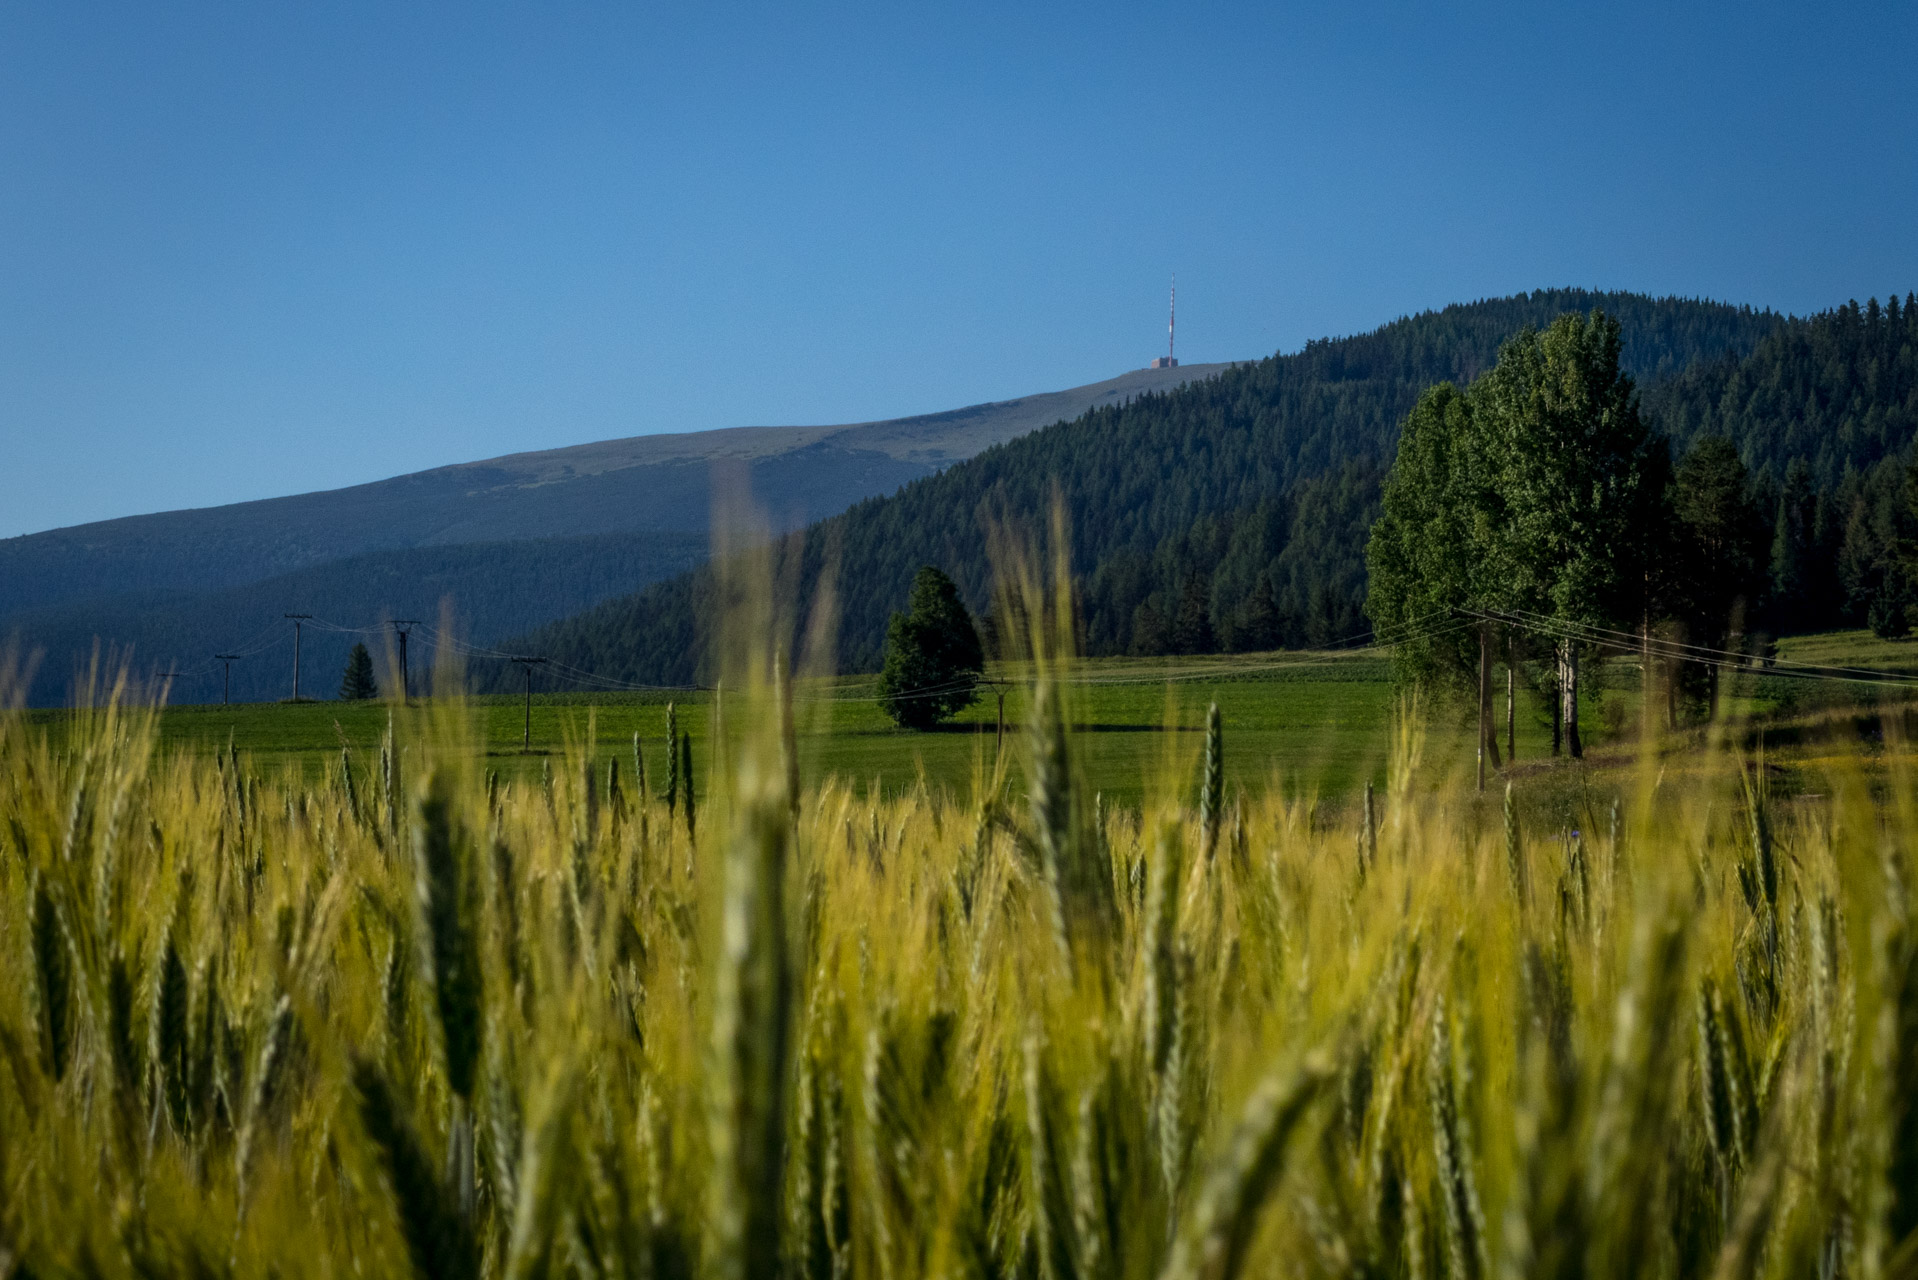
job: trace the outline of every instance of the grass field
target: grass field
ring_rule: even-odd
[[[1769,676],[1729,698],[1725,721],[1644,760],[1602,726],[1634,710],[1624,688],[1595,700],[1596,768],[1537,769],[1538,728],[1529,728],[1514,792],[1477,797],[1458,733],[1386,713],[1395,693],[1375,660],[1236,660],[1176,686],[1174,732],[1163,732],[1164,668],[1113,662],[1076,667],[1076,711],[1040,694],[1002,776],[976,787],[962,777],[987,735],[890,732],[848,680],[804,689],[799,735],[765,681],[727,696],[725,750],[705,735],[698,817],[607,783],[635,725],[657,745],[660,704],[543,703],[544,756],[514,756],[515,707],[442,702],[397,713],[388,757],[384,708],[113,709],[0,720],[0,1275],[812,1280],[851,1276],[1231,1280],[1247,1277],[1905,1277],[1918,1267],[1918,938],[1910,892],[1918,791],[1907,754],[1803,733],[1828,695]],[[1270,775],[1349,786],[1378,760],[1386,779],[1372,806],[1311,806]],[[1785,796],[1739,727],[1792,729],[1803,788]],[[787,743],[848,783],[793,786]],[[1580,821],[1548,804],[1591,779]],[[1225,729],[1184,732],[1216,697]],[[1140,801],[1099,804],[1085,773]],[[683,718],[703,731],[720,707],[704,701]]]
[[[1382,776],[1392,707],[1397,694],[1386,660],[1375,655],[1283,654],[1204,660],[1103,660],[1081,665],[1072,708],[1089,783],[1114,797],[1137,798],[1141,780],[1173,755],[1195,757],[1208,703],[1219,702],[1232,740],[1234,781],[1263,786],[1276,771],[1292,784],[1340,793]],[[809,782],[834,776],[895,791],[925,779],[954,790],[968,783],[979,755],[993,750],[999,708],[994,690],[938,732],[918,733],[896,728],[874,701],[870,676],[801,682],[795,696],[802,772]],[[650,778],[661,776],[667,704],[677,704],[679,725],[695,738],[695,774],[705,771],[716,709],[723,716],[723,698],[703,691],[674,693],[535,693],[531,709],[531,754],[521,752],[527,717],[520,697],[473,699],[492,767],[511,777],[537,772],[551,755],[594,738],[598,755],[628,760],[637,732]],[[298,767],[309,779],[336,765],[342,743],[357,751],[376,750],[393,709],[383,702],[169,706],[160,720],[160,750],[208,754],[231,747],[263,769]],[[1546,749],[1549,741],[1533,698],[1521,702],[1520,752],[1528,757]],[[1016,729],[1027,713],[1020,671],[997,666],[989,676],[1006,680],[1005,717]],[[1211,673],[1167,684],[1161,672],[1187,672],[1196,665]],[[57,730],[69,712],[37,712],[34,719]]]
[[[1075,667],[1071,709],[1087,783],[1118,802],[1136,803],[1144,780],[1171,762],[1186,771],[1197,756],[1206,707],[1217,701],[1231,742],[1230,782],[1263,790],[1276,779],[1288,793],[1346,797],[1369,780],[1382,786],[1397,690],[1386,658],[1377,653],[1294,652],[1197,658],[1087,660]],[[994,687],[984,688],[980,701],[938,732],[898,730],[874,701],[871,676],[800,682],[795,703],[802,777],[809,785],[834,777],[895,793],[920,781],[956,792],[968,787],[980,760],[992,756],[998,710]],[[493,769],[508,777],[536,775],[554,754],[583,747],[591,733],[594,753],[629,766],[636,733],[651,781],[661,778],[667,705],[677,704],[679,726],[694,736],[696,778],[708,767],[717,698],[709,691],[669,693],[536,693],[531,701],[531,752],[522,752],[527,714],[519,696],[470,700]],[[342,744],[357,752],[376,751],[394,710],[387,703],[294,703],[167,707],[158,726],[160,751],[209,754],[232,747],[266,771],[295,767],[310,780],[337,766]],[[1804,736],[1787,728],[1850,708],[1876,709],[1895,691],[1864,683],[1812,682],[1759,673],[1741,673],[1727,678],[1721,717],[1723,727],[1774,726],[1780,744]],[[1639,706],[1637,665],[1619,660],[1604,670],[1580,717],[1589,752],[1613,761],[1637,751]],[[1788,661],[1918,674],[1918,646],[1858,631],[1792,638],[1780,643],[1780,656]],[[1470,708],[1439,703],[1428,709],[1428,756],[1436,773],[1469,771],[1476,761]],[[1549,756],[1547,708],[1521,686],[1517,716],[1518,758],[1524,768]],[[1003,681],[1007,724],[1025,720],[1025,673],[1015,665],[995,665],[988,677]],[[1698,732],[1669,739],[1664,750],[1681,754],[1708,736]],[[70,713],[41,711],[30,718],[58,732]],[[1503,718],[1502,672],[1497,714]]]

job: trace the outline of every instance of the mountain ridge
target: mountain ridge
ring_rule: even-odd
[[[206,590],[239,586],[345,556],[409,546],[656,531],[705,535],[709,525],[710,467],[717,462],[744,462],[775,516],[794,528],[938,469],[996,442],[1099,404],[1204,376],[1228,365],[1197,365],[1168,370],[1137,370],[1085,386],[899,419],[809,427],[748,427],[621,438],[453,464],[342,488],[224,505],[121,517],[0,540],[0,621],[25,608],[152,589]]]
[[[389,611],[436,620],[449,600],[462,636],[491,642],[664,578],[704,559],[716,473],[743,474],[782,529],[927,476],[979,450],[1094,405],[1119,403],[1231,367],[1217,364],[1128,372],[1098,383],[899,419],[805,427],[749,427],[615,439],[459,463],[338,490],[106,521],[0,541],[0,644],[45,655],[31,698],[42,703],[63,697],[68,675],[88,667],[97,641],[147,669],[194,670],[285,612],[316,612],[352,628],[377,624]],[[234,671],[234,693],[242,699],[283,694],[281,681],[249,664]],[[317,628],[306,643],[315,670],[344,656],[338,636]],[[176,690],[184,698],[207,693],[188,681]]]

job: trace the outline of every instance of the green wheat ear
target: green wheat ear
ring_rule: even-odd
[[[1177,824],[1168,818],[1160,827],[1155,854],[1150,866],[1142,945],[1144,967],[1141,1017],[1145,1063],[1156,1079],[1164,1077],[1173,1042],[1178,995],[1178,913],[1184,877],[1182,840]]]
[[[1185,1228],[1176,1241],[1161,1280],[1236,1280],[1243,1269],[1247,1253],[1267,1202],[1285,1172],[1287,1143],[1314,1100],[1327,1074],[1322,1066],[1312,1064],[1272,1075],[1251,1095],[1223,1153],[1206,1178]]]
[[[1212,702],[1207,713],[1199,809],[1203,861],[1209,866],[1215,858],[1220,832],[1223,797],[1223,748],[1222,717],[1218,703]]]
[[[135,963],[116,947],[109,968],[107,990],[108,1022],[108,1045],[112,1068],[117,1132],[124,1153],[130,1158],[136,1148],[135,1132],[139,1125],[143,1087],[144,1063],[134,1029],[136,991],[139,981],[134,969]]]
[[[689,843],[696,838],[695,796],[692,760],[692,748],[690,730],[681,734],[679,741],[678,771]]]
[[[1516,900],[1523,906],[1527,897],[1527,880],[1518,814],[1513,786],[1508,782],[1504,790],[1503,807],[1503,829],[1508,881]]]
[[[352,1087],[362,1128],[374,1148],[383,1175],[393,1197],[401,1231],[414,1272],[422,1280],[476,1280],[480,1273],[480,1251],[448,1188],[439,1181],[410,1121],[405,1117],[384,1075],[371,1064],[360,1060],[352,1071]]]
[[[1377,856],[1377,820],[1375,796],[1373,783],[1368,779],[1364,785],[1360,825],[1357,837],[1356,859],[1358,880],[1362,883],[1376,862]]]
[[[790,1070],[791,999],[785,892],[790,817],[780,788],[755,777],[762,791],[748,797],[724,856],[724,898],[713,1002],[709,1140],[713,1164],[708,1200],[712,1274],[730,1280],[772,1280],[780,1267],[780,1205]]]
[[[41,1060],[44,1071],[56,1084],[64,1079],[71,1057],[75,1027],[73,968],[71,944],[59,910],[42,876],[36,873],[29,896],[32,904],[31,942],[34,961]]]
[[[152,1030],[152,1057],[163,1100],[174,1124],[183,1129],[189,1124],[189,984],[185,965],[173,940],[169,938],[162,954],[158,985],[154,998]]]
[[[669,702],[666,707],[665,720],[666,768],[664,796],[668,809],[668,825],[676,817],[679,783],[678,734],[676,704]]]
[[[477,937],[479,876],[471,835],[457,819],[451,781],[445,772],[435,771],[417,805],[413,825],[416,889],[442,1038],[448,1086],[462,1101],[471,1102],[481,1053],[483,985]]]

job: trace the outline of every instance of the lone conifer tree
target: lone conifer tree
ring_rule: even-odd
[[[977,681],[983,670],[983,650],[978,633],[953,581],[936,567],[921,567],[914,579],[907,613],[892,614],[879,687],[880,698],[889,715],[902,727],[926,729],[974,703]]]
[[[361,642],[355,644],[348,657],[344,670],[339,696],[343,700],[367,700],[376,697],[378,692],[371,655],[365,644]]]

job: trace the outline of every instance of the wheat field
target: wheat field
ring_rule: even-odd
[[[1773,800],[1761,764],[1726,755],[1668,781],[1647,767],[1570,829],[1530,817],[1521,797],[1425,781],[1417,706],[1400,714],[1388,787],[1341,813],[1280,788],[1226,791],[1230,729],[1214,711],[1197,758],[1168,758],[1139,808],[1112,806],[1079,783],[1059,667],[1036,664],[1030,722],[1003,755],[981,753],[970,788],[875,801],[847,782],[798,792],[789,688],[767,662],[713,709],[712,755],[660,777],[579,746],[535,782],[493,777],[457,698],[400,710],[378,755],[344,749],[324,784],[155,748],[155,713],[107,697],[56,745],[16,713],[0,729],[0,1276],[579,1277],[1890,1276],[1918,1274],[1918,949],[1908,896],[1914,789],[1893,756],[1834,764],[1820,796]]]

